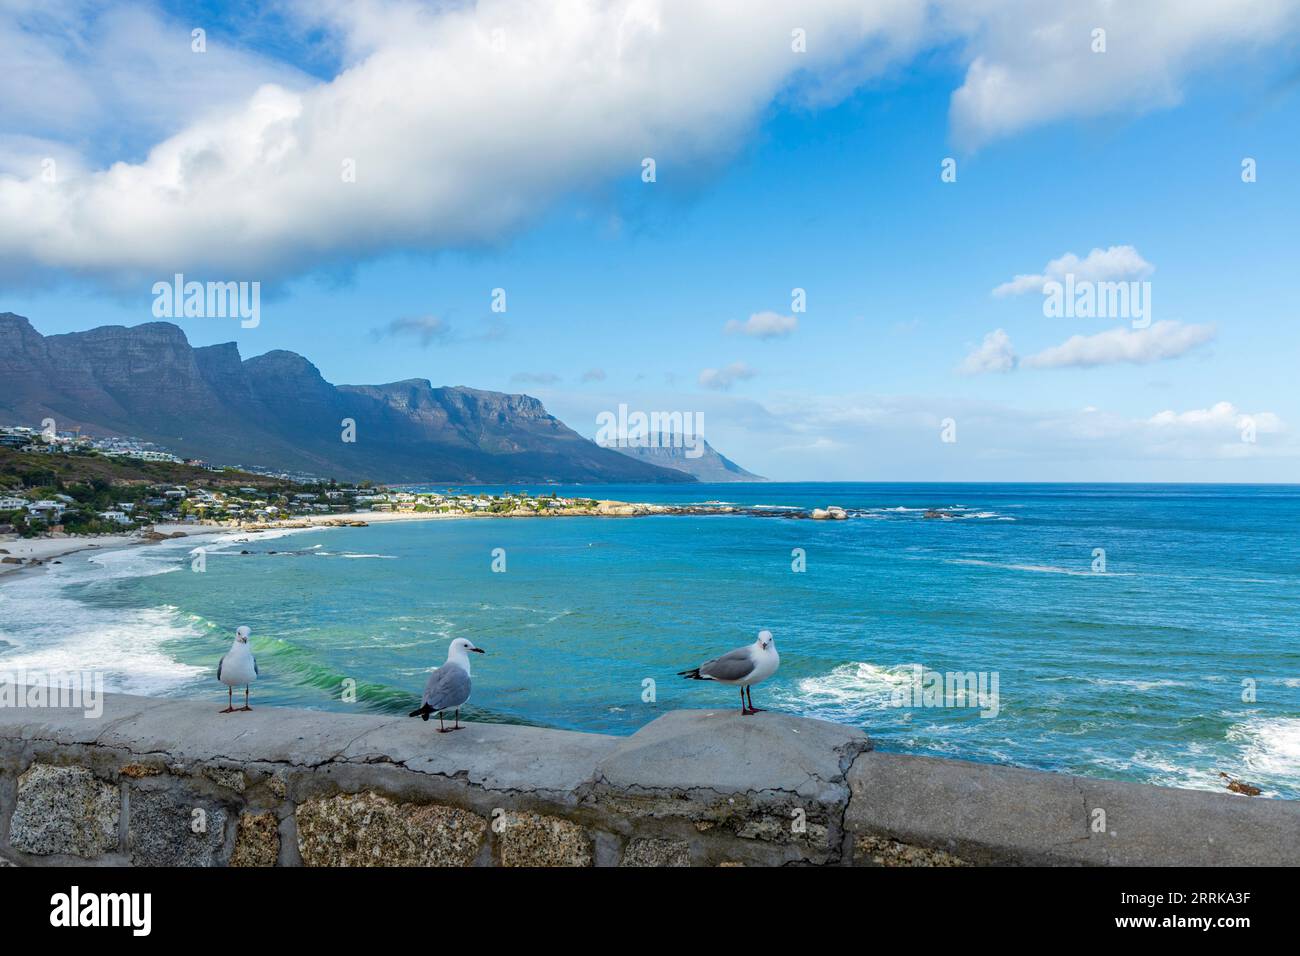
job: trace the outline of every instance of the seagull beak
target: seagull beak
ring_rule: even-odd
[[[483,649],[475,647],[471,649],[472,652],[482,654],[487,653]]]

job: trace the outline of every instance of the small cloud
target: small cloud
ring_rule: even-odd
[[[1085,367],[1123,363],[1146,364],[1179,357],[1214,338],[1217,331],[1213,325],[1186,325],[1173,321],[1160,321],[1145,329],[1114,328],[1091,336],[1076,335],[1061,344],[1025,358],[1021,365],[1036,368]]]
[[[746,321],[730,320],[724,328],[728,334],[741,334],[760,339],[766,339],[786,337],[798,328],[798,319],[794,316],[784,316],[771,311],[753,313]]]
[[[1020,274],[993,289],[993,295],[1000,297],[1042,291],[1047,281],[1062,281],[1066,275],[1073,274],[1076,280],[1097,282],[1139,279],[1149,275],[1155,270],[1131,245],[1092,249],[1086,257],[1081,259],[1073,253],[1068,253],[1047,263],[1041,274]]]
[[[704,387],[715,390],[729,390],[736,382],[751,379],[757,374],[753,369],[743,362],[734,362],[724,368],[720,369],[706,368],[699,373],[699,384]]]
[[[554,384],[560,381],[560,377],[554,373],[544,372],[535,373],[525,372],[518,372],[511,376],[511,383],[539,385],[549,385]]]
[[[959,366],[959,370],[962,374],[975,375],[991,372],[1008,373],[1016,367],[1017,359],[1009,335],[1001,328],[985,335],[982,344],[968,355]]]
[[[371,337],[375,342],[386,338],[403,337],[416,339],[423,348],[436,341],[443,342],[447,341],[451,334],[451,326],[442,318],[430,315],[394,319],[385,325],[371,330]]]
[[[1194,409],[1182,412],[1167,410],[1158,413],[1147,420],[1147,424],[1165,429],[1222,429],[1239,430],[1251,424],[1260,432],[1268,433],[1281,431],[1283,426],[1280,418],[1274,413],[1265,411],[1248,414],[1239,411],[1231,402],[1221,401],[1206,409]]]
[[[604,369],[600,368],[591,368],[582,374],[580,381],[584,383],[604,381],[607,377]]]

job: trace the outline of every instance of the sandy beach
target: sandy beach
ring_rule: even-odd
[[[478,515],[419,512],[351,512],[339,514],[303,515],[271,522],[238,524],[226,522],[157,524],[146,530],[119,534],[47,537],[26,539],[11,535],[0,536],[0,559],[9,557],[20,559],[21,563],[0,561],[0,576],[38,568],[57,560],[85,550],[111,550],[152,544],[162,540],[179,537],[197,537],[236,532],[255,534],[266,531],[320,527],[356,527],[358,523],[373,524],[397,521],[442,520],[477,517]]]
[[[202,536],[236,532],[253,534],[269,531],[323,527],[352,527],[392,522],[470,519],[532,518],[553,519],[568,516],[628,517],[672,513],[675,509],[660,505],[606,500],[599,500],[594,508],[569,508],[538,512],[523,509],[509,512],[447,512],[385,511],[333,513],[295,516],[274,521],[250,523],[217,522],[157,524],[148,529],[119,534],[48,537],[25,539],[12,535],[0,536],[0,576],[41,567],[50,562],[89,549],[110,550],[152,544],[169,538]],[[735,509],[719,508],[716,513],[728,513]],[[4,562],[3,558],[17,558],[20,562]]]

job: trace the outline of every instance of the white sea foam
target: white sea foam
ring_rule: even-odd
[[[1288,778],[1294,780],[1300,777],[1300,718],[1284,717],[1252,717],[1231,727],[1227,733],[1227,739],[1241,747],[1243,764],[1255,773]]]
[[[77,577],[63,572],[68,565],[48,569],[47,573],[6,582],[4,592],[4,613],[0,628],[0,637],[11,646],[0,653],[0,669],[64,673],[90,670],[104,674],[106,690],[151,695],[166,694],[206,674],[206,669],[176,662],[163,649],[170,641],[198,637],[203,630],[172,607],[128,608],[95,605],[68,597],[63,593],[71,583],[107,581],[127,576],[119,561],[86,561]],[[152,573],[147,567],[136,567],[136,573]]]
[[[946,563],[1039,573],[1094,577],[1112,577],[1133,576],[1129,573],[1123,572],[1094,572],[1089,569],[1079,568],[1070,568],[1048,565],[1021,564],[1003,563],[971,559],[947,559]]]
[[[1079,679],[1092,684],[1102,686],[1113,686],[1126,688],[1139,691],[1148,691],[1176,687],[1184,687],[1189,685],[1185,682],[1168,679],[1116,679],[1081,676]]]
[[[838,666],[826,675],[798,680],[793,694],[776,691],[778,697],[791,706],[833,719],[856,720],[870,712],[893,707],[892,703],[895,688],[910,686],[913,680],[913,664],[902,664],[888,667],[864,662],[854,662]]]

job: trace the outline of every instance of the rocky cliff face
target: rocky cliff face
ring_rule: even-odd
[[[179,327],[162,321],[129,328],[116,326],[43,337],[21,315],[0,315],[0,421],[33,425],[52,416],[61,430],[78,425],[91,434],[130,435],[156,442],[180,454],[231,464],[258,465],[348,479],[370,478],[383,481],[526,482],[672,482],[692,480],[682,473],[633,460],[586,440],[549,414],[535,398],[456,387],[435,388],[425,379],[379,385],[333,386],[310,361],[296,353],[278,350],[244,360],[234,343],[192,349]],[[355,421],[356,442],[342,441],[344,418]]]
[[[691,448],[686,447],[680,438],[675,442],[673,435],[661,435],[653,446],[617,447],[618,451],[627,456],[643,462],[677,470],[689,475],[701,482],[721,482],[766,481],[763,477],[749,472],[718,452],[706,441],[699,437],[700,453],[695,457],[690,456]]]

